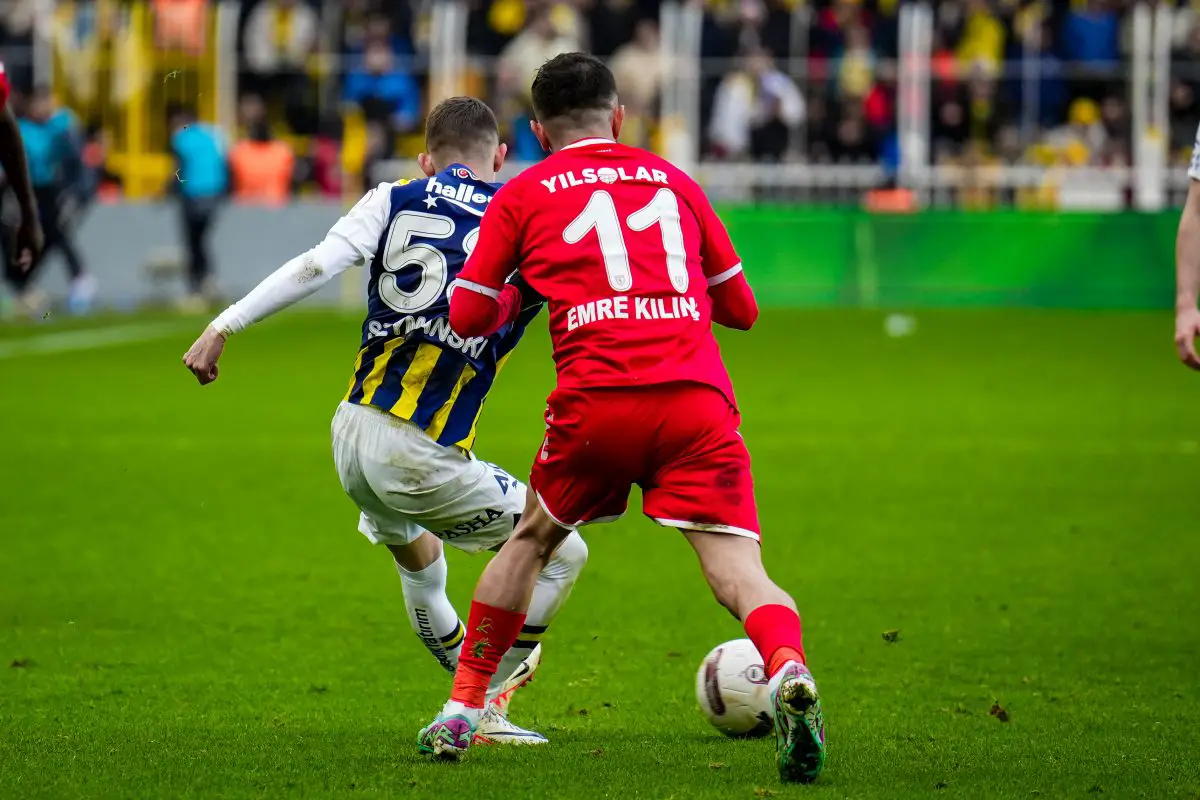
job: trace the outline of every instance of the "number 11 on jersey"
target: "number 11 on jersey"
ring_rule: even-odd
[[[602,189],[593,192],[582,212],[563,231],[564,242],[577,245],[593,229],[596,233],[609,284],[614,291],[626,292],[632,289],[632,275],[627,248],[619,217],[612,196],[608,191]],[[682,294],[687,292],[689,285],[686,254],[677,197],[670,189],[660,188],[650,203],[626,217],[625,223],[633,231],[643,231],[657,224],[661,233],[668,275],[674,289]]]

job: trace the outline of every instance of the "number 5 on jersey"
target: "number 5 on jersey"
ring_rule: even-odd
[[[383,262],[384,273],[379,279],[378,289],[380,300],[399,313],[412,314],[422,311],[435,303],[443,296],[449,279],[447,258],[443,252],[431,244],[411,242],[414,237],[430,239],[449,239],[455,234],[455,221],[445,216],[413,211],[404,211],[395,217],[390,227]],[[400,290],[395,273],[409,266],[418,266],[421,270],[421,278],[411,291]],[[466,257],[471,255],[479,236],[479,230],[476,226],[463,237],[462,248]]]
[[[579,244],[590,231],[595,230],[600,247],[609,284],[614,291],[626,292],[632,289],[632,273],[621,223],[611,194],[605,190],[595,190],[583,210],[563,231],[563,240],[569,244]],[[689,286],[686,254],[677,198],[671,190],[661,187],[649,204],[629,215],[624,222],[631,230],[641,232],[658,223],[666,256],[667,273],[674,289],[681,294],[686,293]]]

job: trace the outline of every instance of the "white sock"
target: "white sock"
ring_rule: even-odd
[[[397,564],[397,569],[402,583],[404,598],[411,626],[426,647],[443,668],[452,673],[455,671],[465,634],[465,628],[447,596],[446,589],[448,568],[444,555],[439,555],[436,561],[420,571],[410,572]]]
[[[561,544],[537,579],[524,625],[516,643],[502,658],[488,689],[488,701],[492,700],[499,693],[501,685],[510,677],[522,660],[528,656],[540,641],[550,622],[567,600],[579,575],[586,564],[588,555],[587,546],[577,531],[573,531]]]
[[[469,707],[459,702],[451,700],[446,703],[442,709],[441,716],[446,717],[457,715],[465,717],[470,721],[473,727],[478,727],[483,714],[483,709],[478,709]]]

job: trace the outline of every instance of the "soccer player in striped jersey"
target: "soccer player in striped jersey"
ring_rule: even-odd
[[[480,221],[499,184],[493,182],[506,154],[491,110],[477,99],[460,97],[444,101],[430,113],[426,128],[427,153],[418,158],[426,178],[378,185],[335,225],[320,244],[284,265],[215,319],[183,359],[202,385],[217,379],[219,359],[228,338],[307,295],[352,265],[368,263],[367,314],[349,388],[333,417],[333,457],[344,489],[361,511],[359,529],[370,541],[388,547],[400,575],[411,626],[440,664],[453,673],[464,638],[464,625],[447,597],[444,543],[470,553],[496,549],[509,538],[526,505],[526,486],[505,471],[471,455],[482,406],[495,378],[544,301],[517,281],[507,285],[498,299],[514,312],[512,322],[487,337],[461,337],[450,328],[448,291],[477,241]],[[544,744],[546,738],[508,722],[507,709],[512,693],[530,678],[540,659],[540,637],[569,594],[587,559],[587,546],[575,532],[562,543],[540,575],[526,624],[490,686],[486,718],[476,741],[522,744]]]

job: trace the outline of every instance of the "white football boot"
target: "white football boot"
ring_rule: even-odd
[[[496,697],[490,701],[475,732],[473,744],[480,745],[496,744],[525,746],[547,744],[549,740],[540,733],[522,728],[512,723],[507,717],[508,709],[515,692],[532,680],[540,662],[541,647],[540,642],[533,650],[517,667],[509,678],[505,681]]]

